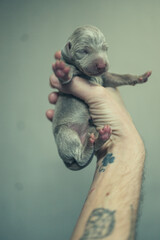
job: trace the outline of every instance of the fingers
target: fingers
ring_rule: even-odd
[[[55,104],[57,101],[59,95],[58,92],[53,92],[49,94],[48,99],[51,104]]]
[[[48,120],[52,121],[53,119],[54,114],[54,110],[52,109],[50,109],[46,111],[46,116],[48,119]]]
[[[61,86],[58,79],[55,75],[56,74],[52,74],[50,77],[49,82],[50,82],[50,86],[53,88],[55,88],[59,90],[61,90]],[[49,94],[48,99],[51,104],[55,104],[57,102],[58,96],[59,95],[58,92],[53,92]],[[48,119],[48,120],[52,121],[53,119],[54,114],[54,110],[52,109],[50,109],[46,111],[46,116]],[[57,61],[59,61],[61,58],[61,51],[57,51],[54,56]],[[52,65],[53,70],[54,72],[54,68],[55,64]],[[62,67],[63,67],[63,63],[62,66],[60,65]]]
[[[49,79],[50,85],[52,88],[55,88],[59,90],[62,90],[62,87],[58,79],[55,75],[56,74],[52,74]]]
[[[58,99],[58,95],[60,95],[56,92],[52,92],[54,93],[50,93],[48,97],[48,99],[51,104],[55,104],[56,103]],[[54,110],[52,109],[50,109],[46,111],[46,116],[48,119],[48,120],[52,121],[54,116]]]

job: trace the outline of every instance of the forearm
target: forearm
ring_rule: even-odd
[[[80,216],[76,227],[71,239],[74,240],[101,239],[120,240],[134,240],[135,226],[139,202],[144,161],[145,156],[143,144],[137,132],[136,132],[135,136],[113,145],[109,148],[107,153],[108,159],[99,159],[92,185]]]

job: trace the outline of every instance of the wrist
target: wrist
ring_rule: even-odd
[[[117,180],[117,182],[113,184],[119,187],[119,180],[123,179],[124,178],[126,182],[126,186],[128,185],[127,180],[127,179],[131,177],[132,179],[136,181],[141,179],[143,171],[145,156],[145,148],[142,140],[137,130],[124,137],[120,137],[116,139],[105,149],[107,151],[101,151],[106,154],[97,154],[97,164],[94,179],[94,183],[97,181],[102,181],[102,185],[113,181],[110,180],[113,176],[115,181]]]
[[[122,134],[118,134],[112,133],[111,137],[102,147],[96,154],[98,162],[103,159],[107,154],[108,153],[113,153],[119,156],[119,157],[124,155],[125,154],[129,156],[130,156],[130,154],[132,159],[135,155],[139,155],[143,157],[141,158],[145,158],[145,149],[143,141],[138,132],[133,124],[130,124],[129,127],[124,130]]]

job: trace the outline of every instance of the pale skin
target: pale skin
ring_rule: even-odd
[[[144,145],[134,125],[130,116],[125,107],[117,89],[113,88],[104,88],[101,86],[96,86],[89,83],[84,79],[76,77],[72,80],[72,82],[63,86],[59,83],[58,78],[62,78],[68,80],[69,76],[69,68],[64,65],[66,64],[60,61],[60,51],[55,54],[56,62],[52,66],[54,73],[50,78],[50,83],[51,87],[63,92],[74,95],[83,100],[88,104],[90,113],[94,123],[99,131],[101,131],[102,127],[108,125],[112,131],[110,139],[96,154],[97,158],[96,168],[91,186],[83,208],[71,238],[71,240],[103,239],[112,240],[131,240],[135,239],[135,229],[139,204],[143,171],[145,156],[145,152]],[[55,105],[58,98],[58,93],[54,92],[49,95],[49,102]],[[48,110],[46,113],[47,118],[51,121],[54,117],[54,110]],[[94,135],[91,135],[90,140],[91,144],[94,144]]]

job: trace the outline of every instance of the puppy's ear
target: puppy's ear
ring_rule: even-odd
[[[63,56],[64,60],[68,60],[72,61],[71,50],[72,47],[71,42],[68,42],[65,46],[61,52],[62,54],[62,58]]]
[[[72,46],[71,47],[71,42],[68,42],[66,45],[66,47],[70,50]]]

